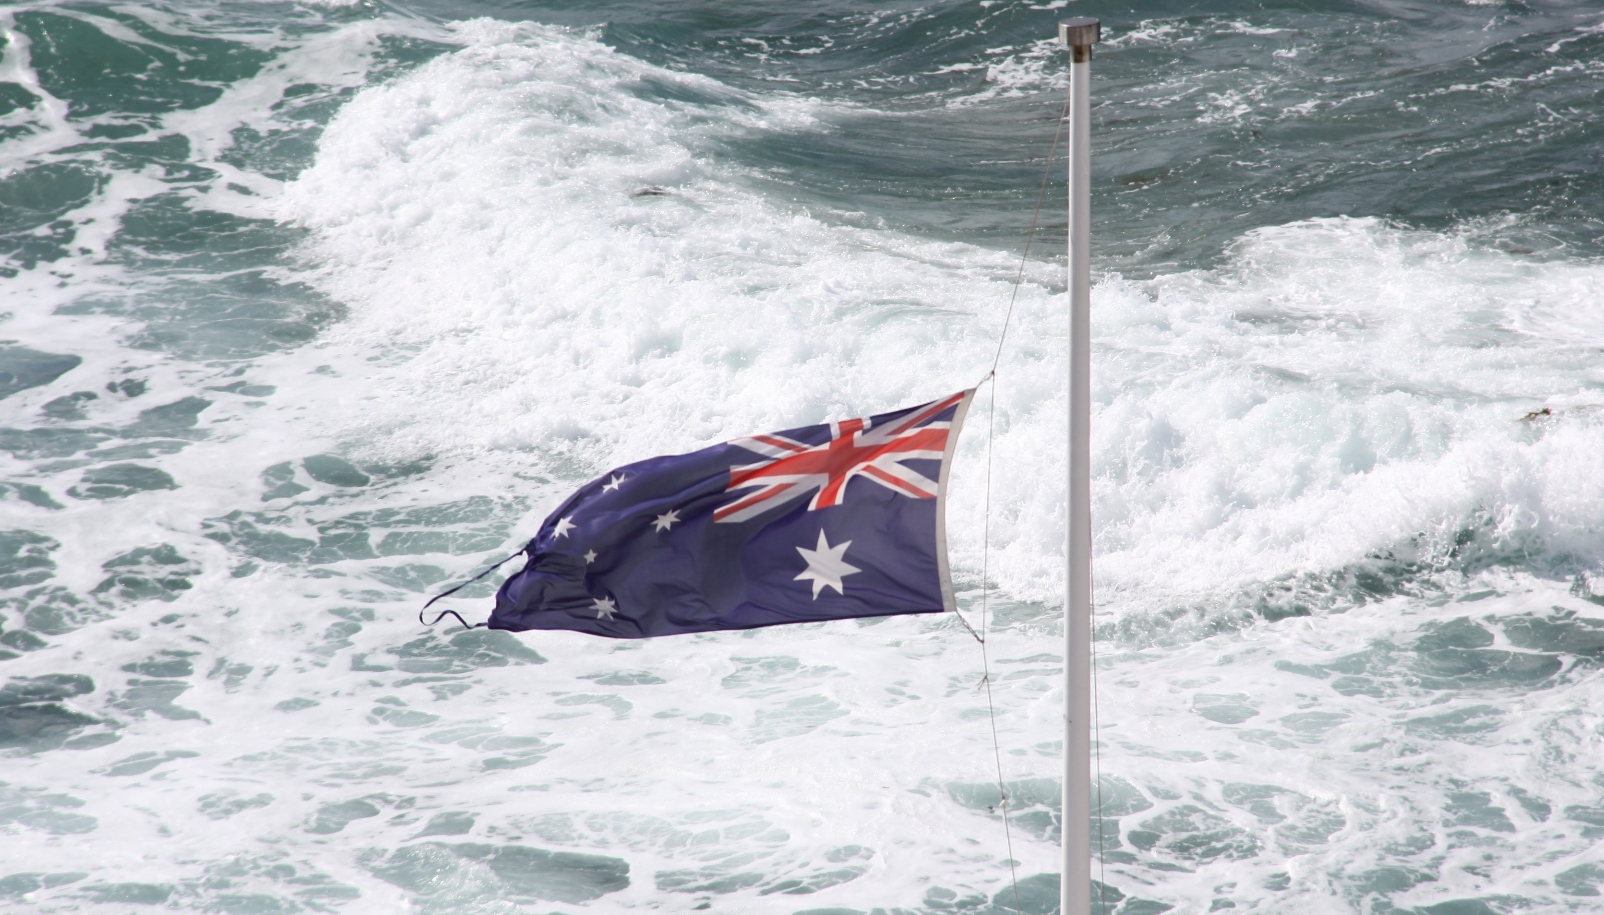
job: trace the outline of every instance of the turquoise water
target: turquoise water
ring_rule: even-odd
[[[1066,85],[1052,25],[1060,15],[1101,15],[1106,35],[1094,61],[1094,434],[1101,862],[1111,912],[1484,913],[1593,911],[1604,883],[1604,680],[1604,375],[1603,14],[1583,3],[1064,4],[985,0],[859,9],[843,4],[23,4],[0,12],[0,828],[0,900],[20,911],[396,912],[1044,913],[1056,909],[1064,329],[1062,186],[1055,172],[994,392],[989,649],[1013,847],[1005,841],[978,647],[954,619],[904,618],[624,643],[574,636],[419,630],[421,600],[519,546],[573,487],[614,465],[760,431],[888,410],[975,384],[990,365]],[[979,615],[987,427],[974,421],[961,439],[947,522],[962,606]],[[473,621],[488,614],[489,582],[451,604]]]

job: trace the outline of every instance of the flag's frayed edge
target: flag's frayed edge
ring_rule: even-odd
[[[948,553],[945,514],[947,485],[957,441],[968,409],[977,389],[971,388],[966,390],[954,413],[942,461],[937,490],[936,523],[936,548],[944,612],[956,612],[957,607],[954,589],[952,585]]]

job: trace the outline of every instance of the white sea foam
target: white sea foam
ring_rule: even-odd
[[[682,451],[748,432],[885,409],[974,383],[985,372],[1006,298],[1004,254],[828,224],[761,196],[719,158],[719,135],[750,129],[741,117],[721,122],[722,104],[661,103],[638,97],[643,80],[684,80],[557,30],[482,24],[466,30],[467,49],[354,101],[324,136],[317,165],[285,190],[279,212],[315,231],[308,252],[324,289],[353,308],[351,318],[327,339],[328,352],[395,352],[390,368],[373,368],[359,414],[328,412],[329,431],[378,456],[528,452],[534,468],[577,457],[566,483],[651,454]],[[1106,587],[1161,604],[1178,594],[1228,589],[1299,570],[1340,568],[1373,552],[1415,543],[1424,556],[1442,552],[1442,539],[1487,520],[1504,539],[1538,536],[1558,554],[1592,555],[1599,499],[1598,429],[1576,376],[1592,343],[1587,317],[1604,304],[1604,270],[1591,264],[1539,263],[1371,220],[1322,220],[1259,231],[1239,242],[1223,267],[1136,284],[1110,277],[1097,287],[1099,570]],[[1049,601],[1058,589],[1062,330],[1045,266],[1024,287],[999,377],[998,516],[993,525],[999,583],[1018,597]],[[950,514],[959,566],[978,570],[978,464],[984,433],[975,414]],[[1539,423],[1522,418],[1545,404],[1562,408]],[[631,196],[643,186],[669,189],[667,196]]]
[[[192,587],[172,599],[95,603],[108,617],[5,664],[11,677],[85,671],[102,687],[75,707],[118,723],[119,743],[7,760],[11,870],[53,872],[69,849],[98,885],[164,887],[180,908],[347,904],[347,911],[512,912],[518,883],[431,843],[535,846],[627,860],[631,886],[590,903],[593,910],[792,912],[800,908],[915,906],[936,886],[992,897],[1008,887],[977,647],[950,620],[903,618],[619,644],[560,632],[525,638],[547,663],[489,650],[467,661],[411,625],[420,592],[523,540],[575,483],[622,462],[749,433],[898,407],[975,383],[988,369],[1012,274],[1009,253],[833,224],[768,191],[725,154],[730,138],[828,128],[829,111],[650,66],[573,31],[479,22],[445,36],[464,48],[357,95],[321,136],[317,164],[286,186],[257,178],[258,207],[307,231],[300,276],[345,306],[347,318],[314,344],[238,367],[273,395],[218,391],[236,370],[128,349],[125,321],[48,312],[64,295],[38,273],[8,283],[38,307],[16,310],[6,335],[87,361],[58,382],[6,400],[19,425],[52,398],[137,371],[152,393],[95,402],[94,424],[123,428],[150,405],[204,392],[203,441],[147,459],[183,486],[98,503],[65,496],[85,465],[14,462],[5,469],[53,492],[62,510],[0,501],[7,523],[56,538],[54,583],[86,596],[119,574],[101,565],[136,546],[175,544]],[[1604,270],[1590,262],[1539,262],[1479,248],[1473,238],[1345,218],[1295,223],[1242,237],[1220,266],[1136,282],[1107,275],[1094,291],[1097,568],[1103,622],[1141,622],[1101,644],[1101,761],[1124,818],[1118,841],[1170,869],[1111,856],[1108,879],[1126,892],[1201,911],[1216,897],[1271,912],[1352,911],[1366,881],[1427,879],[1390,899],[1400,906],[1508,892],[1556,906],[1556,879],[1585,859],[1596,801],[1598,682],[1583,662],[1554,674],[1540,625],[1589,627],[1604,490],[1592,355],[1604,334]],[[989,650],[1021,875],[1057,871],[1050,793],[1062,703],[1051,605],[1060,588],[1063,301],[1054,264],[1030,266],[998,375],[990,575],[1004,596]],[[1344,575],[1384,554],[1422,569],[1407,582],[1331,596],[1332,613],[1244,626],[1239,610],[1269,584]],[[980,570],[987,389],[964,435],[948,518],[969,610]],[[217,145],[274,95],[256,84],[186,122],[193,137]],[[356,535],[421,537],[446,532],[481,545],[305,560]],[[302,458],[324,452],[426,468],[346,486],[313,476]],[[129,903],[71,888],[41,895],[59,910],[125,912]],[[396,514],[480,498],[478,521],[397,519]],[[1207,638],[1154,639],[1180,613],[1229,629]],[[303,492],[273,497],[259,473],[281,462]],[[373,33],[344,47],[359,60]]]

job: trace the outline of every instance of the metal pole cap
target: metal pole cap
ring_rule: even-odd
[[[1060,38],[1067,47],[1088,47],[1100,41],[1100,20],[1089,18],[1074,18],[1060,21],[1058,25]]]

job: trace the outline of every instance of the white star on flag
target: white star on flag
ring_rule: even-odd
[[[610,598],[598,598],[593,600],[593,608],[596,612],[598,620],[611,620],[617,609],[616,603]]]
[[[603,493],[609,492],[617,490],[625,479],[623,475],[613,475],[609,481],[603,488]]]
[[[593,563],[598,556],[598,554],[593,549],[584,554],[584,558],[587,565]]]
[[[653,523],[655,530],[659,532],[671,529],[672,525],[680,520],[676,510],[671,510],[664,514],[657,516]]]
[[[571,515],[558,520],[554,530],[553,539],[559,539],[567,536],[569,530],[573,529],[575,525],[571,523]]]
[[[846,576],[862,571],[843,560],[844,553],[852,541],[848,540],[832,547],[827,541],[825,534],[821,529],[815,550],[795,547],[807,563],[807,568],[793,580],[812,580],[813,600],[817,598],[825,587],[833,588],[840,594],[844,594],[842,579]]]

